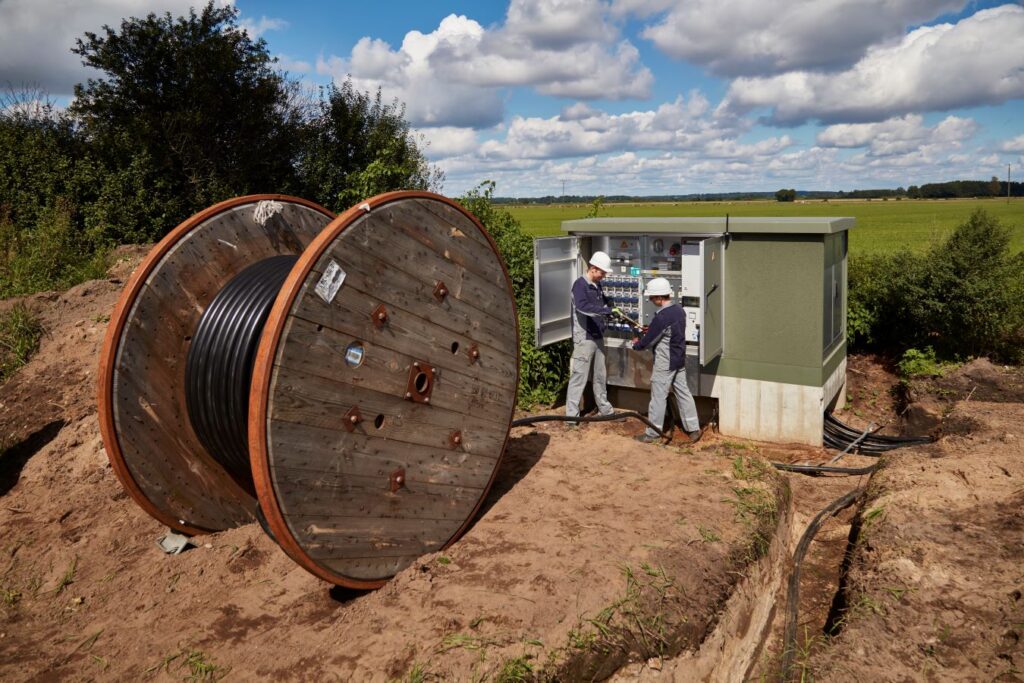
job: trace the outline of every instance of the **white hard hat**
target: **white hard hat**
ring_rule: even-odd
[[[589,264],[607,273],[611,271],[612,267],[611,260],[608,254],[602,251],[595,251],[589,260]]]
[[[671,286],[666,278],[652,278],[646,285],[644,292],[644,297],[657,296],[672,296],[672,291]]]

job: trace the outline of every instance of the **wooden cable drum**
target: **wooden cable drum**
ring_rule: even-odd
[[[468,527],[490,487],[506,445],[518,387],[518,325],[509,276],[493,241],[476,219],[452,200],[426,192],[395,192],[372,198],[328,222],[331,214],[309,202],[283,197],[245,197],[220,204],[186,221],[154,249],[134,275],[112,318],[100,365],[100,418],[105,443],[116,472],[132,497],[157,520],[186,533],[219,530],[247,522],[259,513],[268,532],[293,560],[326,581],[353,588],[376,588],[419,556],[448,546]],[[260,207],[277,201],[272,221],[258,222]],[[220,254],[221,240],[235,244],[230,253]]]
[[[204,310],[225,285],[248,266],[263,259],[281,255],[299,256],[334,216],[313,202],[277,195],[258,195],[227,200],[196,214],[174,229],[150,251],[131,277],[111,317],[100,358],[98,404],[101,433],[113,468],[129,495],[154,518],[173,529],[190,534],[222,530],[251,521],[257,507],[252,487],[238,481],[203,448],[192,426],[186,404],[185,365],[192,338]]]

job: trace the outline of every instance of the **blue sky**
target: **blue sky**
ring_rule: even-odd
[[[496,180],[499,195],[526,197],[567,192],[575,194],[658,194],[752,190],[893,187],[958,178],[1004,177],[1009,163],[1019,179],[1024,173],[1024,7],[1019,3],[918,0],[513,0],[506,2],[275,2],[235,0],[248,31],[263,38],[291,76],[313,86],[351,77],[357,86],[401,99],[431,161],[446,171],[445,193],[458,194],[486,179]],[[0,2],[0,81],[42,83],[55,97],[65,96],[86,71],[65,51],[76,36],[124,16],[152,11],[184,12],[190,1],[86,0],[46,3],[27,0]]]

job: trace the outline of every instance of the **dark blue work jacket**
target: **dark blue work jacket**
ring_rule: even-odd
[[[647,331],[642,338],[633,345],[634,350],[643,350],[651,347],[656,356],[655,370],[663,370],[674,371],[683,368],[685,363],[685,335],[686,317],[682,305],[672,304],[659,309],[656,313]],[[663,364],[667,356],[667,369]]]
[[[605,316],[610,315],[612,310],[600,284],[589,282],[586,278],[581,276],[574,283],[571,292],[573,313],[572,320],[572,338],[574,343],[580,343],[585,340],[602,341],[606,323]]]

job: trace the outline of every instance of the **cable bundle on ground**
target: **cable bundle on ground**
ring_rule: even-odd
[[[855,429],[843,423],[830,413],[825,413],[824,444],[829,447],[839,450],[847,450],[852,453],[864,455],[878,455],[884,452],[900,447],[930,443],[935,439],[928,437],[898,437],[869,433],[865,435],[863,431]]]

